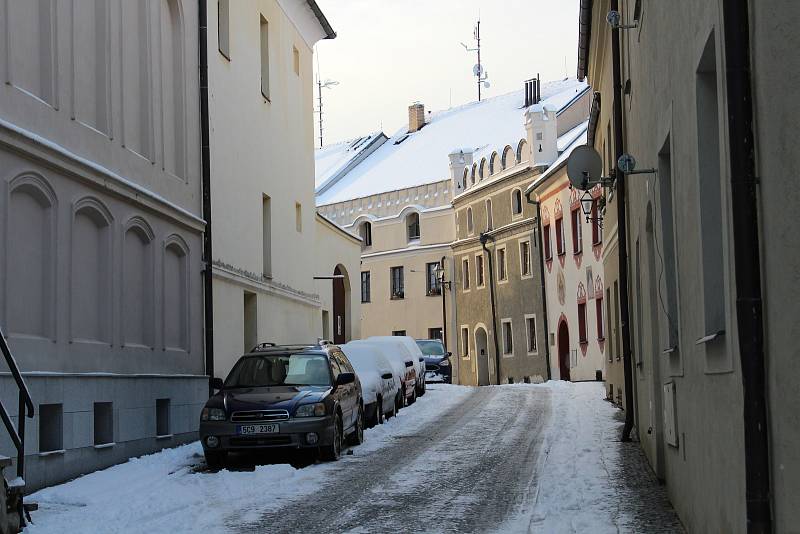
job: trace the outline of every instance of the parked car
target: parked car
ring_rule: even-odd
[[[391,336],[376,338],[369,338],[364,340],[354,341],[350,343],[374,345],[380,347],[393,365],[394,370],[399,374],[401,385],[401,393],[399,396],[399,404],[398,409],[415,402],[417,397],[416,392],[417,369],[414,358],[408,351],[402,342]]]
[[[389,340],[402,344],[413,359],[417,376],[416,383],[416,393],[415,398],[424,395],[426,391],[425,374],[425,363],[423,354],[412,337],[408,336],[376,336],[368,338],[368,340],[381,339]]]
[[[262,344],[240,358],[224,380],[212,378],[212,385],[217,391],[207,402],[201,413],[199,433],[207,464],[213,467],[223,465],[229,452],[290,448],[318,451],[325,460],[339,459],[345,439],[355,446],[363,441],[364,411],[361,385],[353,367],[339,347],[332,345],[318,345],[276,346],[272,344]]]
[[[388,418],[394,416],[397,410],[397,398],[401,383],[398,376],[396,377],[391,364],[380,346],[374,344],[370,345],[366,344],[348,343],[340,347],[352,364],[361,383],[364,402],[365,419],[368,427],[383,423],[384,417]]]
[[[438,382],[451,383],[452,379],[452,369],[450,359],[452,353],[446,351],[442,342],[437,339],[416,340],[417,344],[424,355],[426,367],[426,383],[431,382]]]

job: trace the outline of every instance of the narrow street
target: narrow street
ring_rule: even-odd
[[[213,473],[206,468],[197,443],[157,453],[38,492],[29,499],[40,504],[30,533],[81,532],[121,532],[176,533],[202,530],[213,532],[538,532],[552,533],[683,532],[682,528],[636,444],[619,443],[620,412],[603,399],[602,384],[553,382],[542,386],[518,385],[476,388],[442,385],[432,386],[427,394],[387,423],[366,432],[366,442],[335,462],[296,468],[286,464],[247,465],[247,458],[236,459],[230,468]]]

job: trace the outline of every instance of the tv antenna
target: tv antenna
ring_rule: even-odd
[[[340,83],[337,81],[328,79],[323,81],[320,75],[319,62],[319,56],[317,53],[317,75],[318,97],[318,106],[317,111],[319,115],[319,147],[323,148],[323,108],[322,89],[334,87]]]
[[[477,43],[477,47],[471,48],[466,44],[462,42],[461,44],[467,52],[477,52],[477,62],[473,67],[473,75],[477,78],[478,96],[478,100],[480,103],[482,96],[481,91],[482,87],[488,89],[490,86],[488,72],[484,70],[481,60],[480,18],[478,18],[473,35],[474,39]]]

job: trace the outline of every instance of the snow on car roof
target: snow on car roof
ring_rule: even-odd
[[[326,205],[389,191],[441,181],[449,178],[449,155],[457,146],[474,150],[489,147],[502,147],[508,144],[515,144],[526,135],[524,123],[523,91],[519,90],[503,95],[428,114],[425,126],[417,132],[409,133],[406,125],[345,173],[340,173],[334,181],[330,172],[333,160],[343,157],[341,143],[328,150],[324,148],[317,151],[317,183],[326,185],[318,189],[317,205]],[[560,110],[589,88],[587,84],[573,79],[542,83],[542,101],[537,105]]]

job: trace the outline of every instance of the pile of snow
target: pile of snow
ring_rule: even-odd
[[[29,534],[101,532],[105,534],[143,532],[150,534],[172,534],[188,532],[226,532],[228,524],[245,524],[256,519],[273,503],[277,506],[286,499],[311,493],[343,466],[338,463],[319,463],[303,469],[296,469],[288,465],[260,465],[251,472],[220,471],[216,473],[197,471],[204,466],[201,445],[196,442],[191,444],[130,460],[126,463],[84,476],[64,484],[44,489],[26,498],[31,502],[39,502],[39,510],[32,515],[35,523],[25,530]],[[383,448],[399,433],[412,432],[432,422],[443,412],[460,403],[469,395],[470,387],[437,386],[415,404],[400,411],[397,417],[365,432],[366,442],[353,450],[356,455],[365,455]]]

